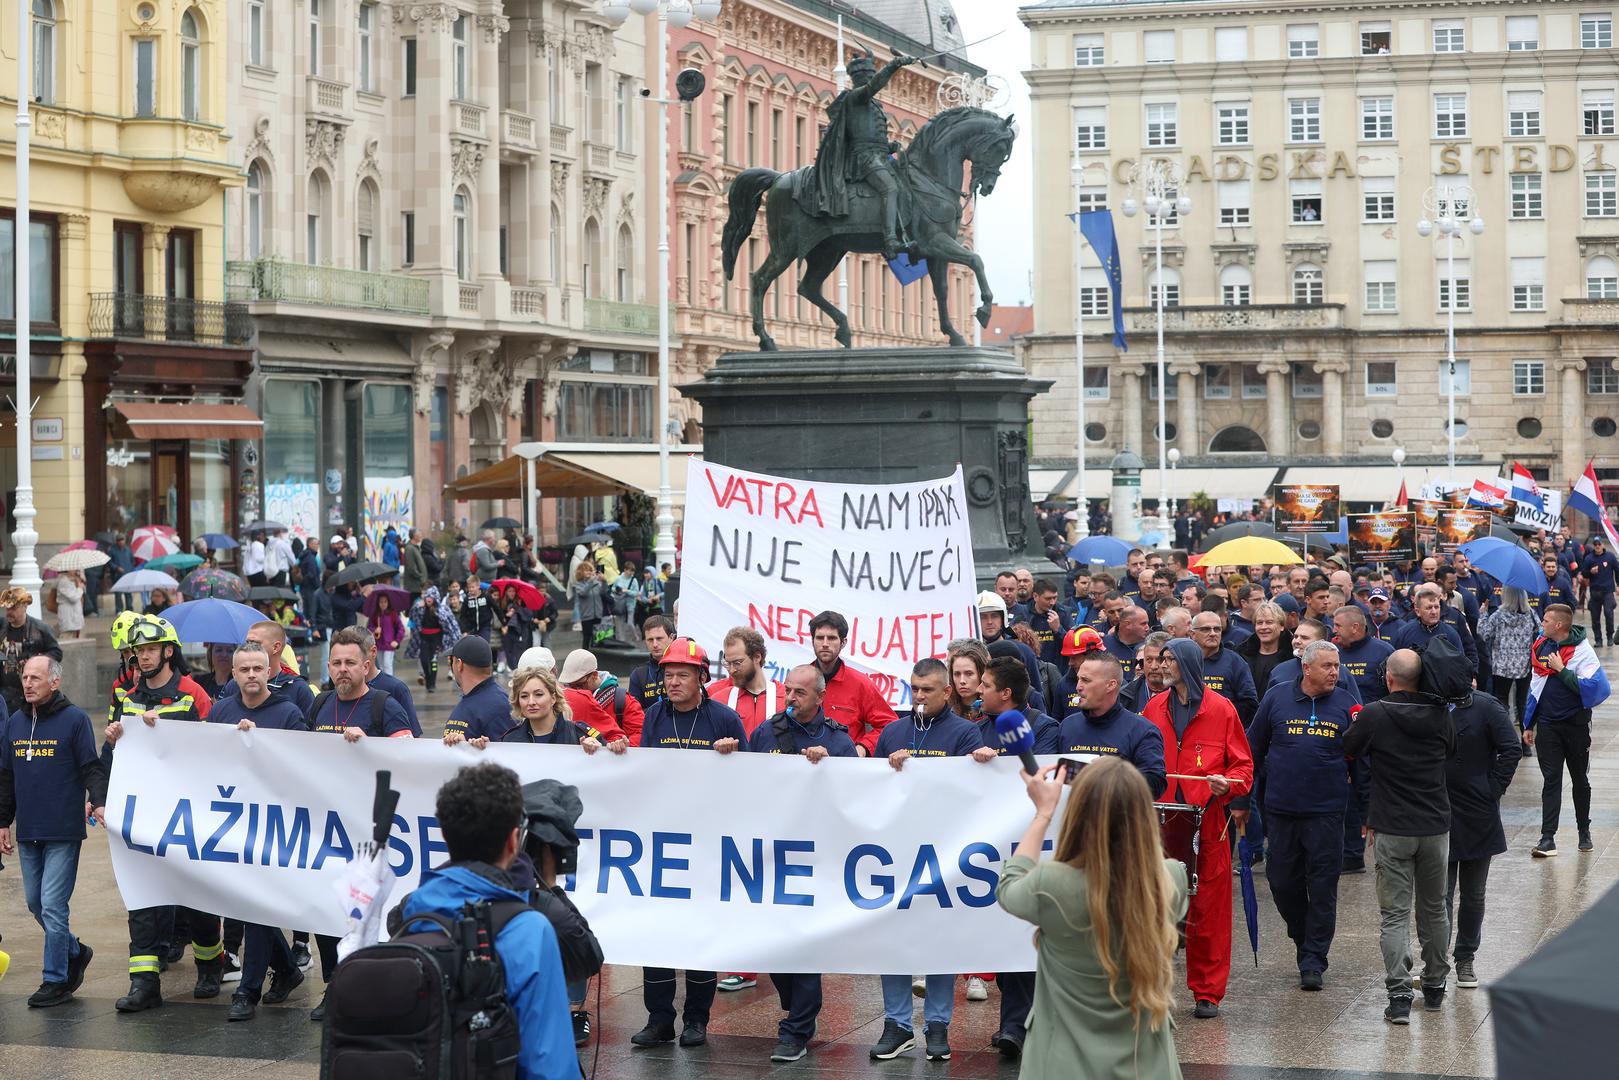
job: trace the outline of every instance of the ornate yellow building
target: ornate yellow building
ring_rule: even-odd
[[[187,536],[228,526],[237,492],[256,482],[251,467],[238,466],[235,439],[258,438],[257,420],[234,404],[250,367],[245,318],[223,303],[224,188],[241,182],[226,147],[226,5],[216,1],[161,3],[157,0],[19,0],[30,5],[29,75],[33,389],[33,477],[42,560],[53,548],[100,530],[169,522]],[[8,15],[0,31],[0,206],[0,377],[15,375],[16,91],[19,81],[16,20]],[[15,409],[8,396],[0,430],[0,493],[7,511],[4,563],[10,562],[10,512],[17,467]]]

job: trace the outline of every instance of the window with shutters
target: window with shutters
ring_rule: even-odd
[[[1227,146],[1247,145],[1250,141],[1249,127],[1250,123],[1250,104],[1246,102],[1217,102],[1215,108],[1218,145]]]
[[[1144,32],[1144,55],[1147,63],[1173,63],[1175,59],[1175,30],[1155,30]]]
[[[1146,145],[1150,147],[1165,147],[1178,145],[1178,132],[1177,105],[1173,103],[1146,104]]]
[[[1524,15],[1522,16],[1507,16],[1506,23],[1507,51],[1534,51],[1538,49],[1539,41],[1538,15]]]
[[[1179,271],[1171,267],[1164,267],[1153,272],[1149,277],[1149,302],[1152,306],[1157,307],[1161,281],[1165,307],[1179,307],[1181,289]],[[1169,395],[1173,398],[1173,383]]]
[[[356,269],[369,272],[379,270],[379,260],[376,248],[376,224],[380,200],[375,183],[368,179],[361,182],[358,189],[356,207]]]
[[[1075,141],[1076,149],[1084,151],[1103,150],[1107,148],[1107,109],[1105,105],[1079,107],[1075,109]]]
[[[1317,225],[1321,223],[1323,215],[1322,181],[1315,179],[1297,179],[1289,181],[1289,193],[1291,212],[1291,223],[1298,225]]]
[[[1508,133],[1509,137],[1532,137],[1541,135],[1541,111],[1542,93],[1538,91],[1515,91],[1507,93]]]
[[[1545,259],[1541,257],[1515,257],[1510,260],[1512,307],[1513,311],[1542,311],[1545,307]]]
[[[1082,316],[1086,318],[1109,316],[1110,312],[1110,288],[1106,273],[1100,266],[1082,268],[1080,281],[1081,285],[1080,303]]]
[[[1585,273],[1586,298],[1596,300],[1608,300],[1619,299],[1619,262],[1608,256],[1595,256],[1587,261]]]
[[[1287,27],[1288,43],[1288,57],[1293,60],[1319,57],[1319,26],[1315,24],[1292,24]]]
[[[1444,139],[1465,137],[1468,133],[1467,110],[1467,94],[1438,94],[1433,97],[1435,118],[1434,131],[1435,137]]]
[[[1441,313],[1452,310],[1461,311],[1471,311],[1471,284],[1469,260],[1457,259],[1454,263],[1454,277],[1449,276],[1451,272],[1448,259],[1439,263],[1437,278],[1438,288],[1438,308]]]
[[[1307,264],[1295,268],[1292,277],[1292,296],[1294,304],[1311,305],[1318,305],[1324,302],[1324,275],[1321,268]]]
[[[1321,99],[1317,97],[1289,99],[1289,141],[1294,143],[1307,142],[1319,142],[1321,138]]]
[[[1395,177],[1365,177],[1363,181],[1363,221],[1370,223],[1392,222],[1396,219],[1395,208]]]
[[[1251,182],[1247,180],[1218,181],[1219,222],[1220,226],[1248,226],[1251,222]]]
[[[1080,188],[1076,210],[1082,213],[1104,210],[1108,207],[1106,186],[1100,185],[1087,185]]]
[[[1465,32],[1462,20],[1440,20],[1433,23],[1433,52],[1438,53],[1459,53],[1465,51]]]
[[[1239,62],[1248,59],[1248,30],[1245,26],[1217,27],[1215,33],[1216,62]]]
[[[1105,62],[1104,35],[1099,33],[1074,34],[1074,64],[1080,67],[1103,66]]]
[[[1398,306],[1397,283],[1397,263],[1393,260],[1368,260],[1363,263],[1364,295],[1365,299],[1364,310],[1373,313],[1391,313],[1397,311]]]
[[[1360,23],[1360,50],[1362,56],[1383,55],[1390,55],[1392,42],[1391,23],[1387,21],[1372,21]]]
[[[1585,213],[1586,218],[1610,218],[1619,216],[1619,187],[1615,186],[1619,178],[1619,173],[1612,171],[1601,171],[1584,173]]]
[[[1585,136],[1615,135],[1615,92],[1609,88],[1604,90],[1587,90],[1582,93],[1583,132]]]
[[[1366,140],[1389,140],[1395,138],[1394,100],[1392,96],[1377,96],[1360,98],[1361,128],[1361,139]]]
[[[1520,173],[1509,176],[1510,218],[1516,220],[1531,220],[1543,218],[1543,176],[1539,173]]]
[[[1220,273],[1221,301],[1224,306],[1232,307],[1249,306],[1252,302],[1252,272],[1248,267],[1234,264],[1223,267]]]
[[[1609,49],[1613,47],[1612,15],[1604,13],[1582,15],[1580,21],[1580,48],[1585,49]]]

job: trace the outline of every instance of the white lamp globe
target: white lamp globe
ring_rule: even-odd
[[[666,12],[666,19],[670,29],[682,29],[691,22],[694,14],[689,0],[670,0]]]
[[[658,6],[658,0],[629,0],[629,7],[635,14],[644,16],[651,14],[657,10]]]
[[[701,21],[710,22],[715,20],[719,17],[722,7],[721,0],[694,0],[692,6],[695,16]]]

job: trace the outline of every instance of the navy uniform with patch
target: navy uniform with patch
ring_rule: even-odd
[[[1065,716],[1060,725],[1060,752],[1120,756],[1132,762],[1146,779],[1156,800],[1167,790],[1167,773],[1162,736],[1153,723],[1116,702],[1109,710],[1097,716],[1081,711]]]

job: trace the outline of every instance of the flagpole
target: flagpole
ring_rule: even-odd
[[[1088,536],[1088,503],[1086,483],[1086,423],[1082,264],[1084,241],[1079,215],[1082,211],[1079,200],[1081,188],[1082,166],[1076,153],[1072,166],[1075,211],[1074,272],[1077,426],[1076,430],[1077,508],[1078,515],[1076,535],[1082,539]]]

